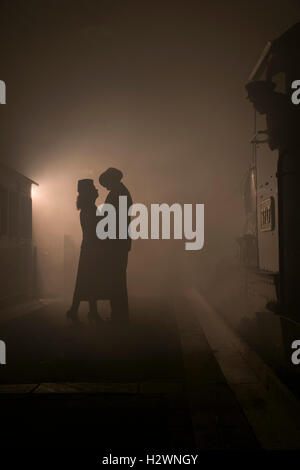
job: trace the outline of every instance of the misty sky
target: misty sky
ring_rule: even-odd
[[[241,181],[248,167],[250,156],[249,140],[252,134],[253,111],[245,98],[244,84],[267,40],[275,38],[300,19],[300,3],[296,1],[166,1],[144,0],[28,1],[0,0],[0,78],[7,83],[7,105],[0,108],[1,140],[1,159],[40,183],[41,205],[37,209],[45,225],[50,219],[53,232],[60,238],[62,233],[79,232],[78,214],[74,209],[77,178],[96,177],[110,165],[121,169],[135,202],[192,202],[205,203],[206,243],[203,252],[186,255],[196,276],[203,277],[203,267],[212,274],[222,258],[233,258],[236,250],[236,238],[241,235],[244,221],[241,193]]]

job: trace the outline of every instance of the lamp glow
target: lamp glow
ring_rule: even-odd
[[[38,186],[34,184],[31,187],[31,198],[34,199],[35,199],[38,193]]]

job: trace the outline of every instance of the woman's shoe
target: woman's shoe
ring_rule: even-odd
[[[74,323],[81,323],[78,317],[78,313],[75,311],[71,309],[69,309],[66,313],[66,318]]]

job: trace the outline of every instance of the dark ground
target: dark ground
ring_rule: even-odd
[[[1,326],[1,337],[7,344],[7,364],[0,369],[1,409],[1,420],[3,432],[1,436],[2,447],[47,447],[78,448],[95,447],[103,449],[115,448],[160,449],[195,449],[196,445],[186,381],[186,356],[184,365],[180,336],[173,310],[162,301],[133,301],[130,327],[122,331],[114,329],[108,322],[98,325],[87,323],[85,312],[80,313],[83,323],[77,326],[66,322],[65,307],[62,303],[53,303],[37,311],[12,319]],[[212,354],[199,352],[205,356],[201,389],[202,411],[205,423],[201,438],[204,448],[257,448],[258,444],[240,408],[224,380]],[[206,376],[210,379],[212,371],[217,371],[219,385],[209,386],[205,386]],[[203,358],[193,355],[191,360],[203,367]],[[233,417],[235,422],[228,423],[228,416]]]

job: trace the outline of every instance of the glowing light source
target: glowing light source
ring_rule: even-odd
[[[32,184],[31,189],[31,195],[32,199],[36,198],[38,191],[38,186],[34,184]]]

